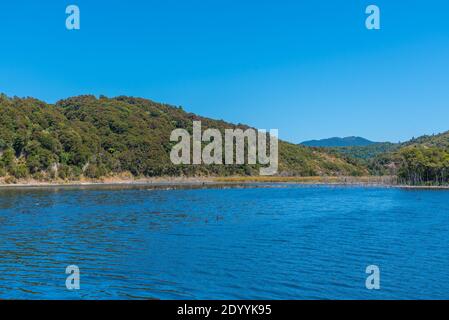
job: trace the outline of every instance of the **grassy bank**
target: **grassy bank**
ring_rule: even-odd
[[[277,183],[290,183],[313,184],[368,184],[391,185],[397,185],[397,179],[393,176],[362,176],[358,177],[348,176],[329,176],[293,177],[289,176],[285,177],[281,176],[258,176],[244,177],[240,176],[238,177],[225,177],[215,178],[214,181],[221,182],[233,182],[237,183],[250,182]]]
[[[338,176],[322,177],[318,176],[306,177],[282,177],[278,176],[270,177],[264,177],[261,176],[257,177],[225,177],[215,178],[212,180],[216,182],[227,183],[292,183],[310,185],[316,184],[327,185],[344,185],[367,186],[378,186],[395,187],[403,189],[424,189],[435,190],[439,189],[444,190],[449,190],[449,185],[411,185],[400,183],[396,176],[366,176],[356,177]]]
[[[67,186],[70,187],[85,186],[110,187],[142,186],[155,187],[182,187],[182,188],[215,186],[219,185],[240,186],[259,184],[264,185],[272,183],[287,183],[305,185],[331,185],[392,187],[404,189],[439,189],[448,190],[449,186],[445,185],[407,185],[398,183],[397,177],[393,176],[366,176],[358,177],[336,176],[322,177],[316,176],[304,177],[258,176],[236,176],[232,177],[169,177],[147,178],[134,178],[112,177],[100,179],[64,180],[41,181],[29,179],[14,180],[14,183],[7,183],[4,179],[0,178],[0,188],[53,187]]]
[[[119,176],[117,177],[110,177],[99,179],[66,180],[58,179],[46,181],[42,181],[31,179],[16,179],[12,181],[4,178],[0,178],[0,186],[41,186],[64,185],[80,185],[103,184],[107,185],[122,184],[158,184],[162,183],[181,184],[216,183],[288,183],[311,184],[344,184],[389,185],[396,185],[396,178],[388,176],[380,177],[373,176],[353,177],[336,176],[322,177],[317,176],[305,177],[259,176],[244,176],[222,177],[169,177],[147,178],[136,178]]]

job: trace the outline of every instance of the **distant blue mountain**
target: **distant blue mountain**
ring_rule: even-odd
[[[361,137],[350,136],[352,137],[347,137],[343,138],[335,137],[326,139],[305,141],[300,144],[311,147],[340,147],[363,146],[367,146],[377,143]]]

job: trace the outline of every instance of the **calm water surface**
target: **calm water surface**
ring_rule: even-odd
[[[143,299],[150,298],[173,299],[370,299],[449,298],[449,191],[408,191],[399,189],[280,185],[263,188],[157,190],[145,188],[111,189],[29,189],[0,190],[0,298],[51,299]],[[372,264],[379,265],[381,272],[381,289],[373,292],[365,288],[365,268]],[[65,288],[65,267],[73,264],[79,266],[81,273],[81,290],[70,291]]]

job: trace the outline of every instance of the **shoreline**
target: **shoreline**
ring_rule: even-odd
[[[64,181],[34,181],[36,180],[21,181],[14,183],[7,184],[7,183],[0,182],[0,189],[7,188],[36,188],[43,187],[41,188],[60,187],[78,187],[113,186],[167,186],[177,186],[201,185],[215,182],[210,179],[190,178],[163,178],[141,179],[131,179],[107,178],[106,179],[96,180],[86,180]]]
[[[0,180],[0,190],[11,189],[70,187],[76,188],[87,187],[148,187],[163,188],[188,187],[238,186],[259,186],[289,184],[307,186],[337,186],[370,187],[408,189],[412,190],[416,189],[441,190],[449,190],[449,186],[419,186],[405,185],[393,183],[392,177],[161,177],[157,178],[130,179],[112,178],[107,178],[99,180],[59,181],[41,181],[29,180],[8,184]]]

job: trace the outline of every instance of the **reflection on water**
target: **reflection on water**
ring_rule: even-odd
[[[143,298],[198,299],[311,299],[315,298],[362,299],[449,298],[449,191],[407,191],[396,189],[283,185],[275,188],[206,188],[163,190],[144,188],[79,188],[11,189],[0,190],[0,298],[51,299],[139,299]],[[365,267],[373,263],[381,268],[381,291],[365,290]],[[65,267],[74,264],[80,267],[81,273],[81,291],[70,291],[65,288]]]

